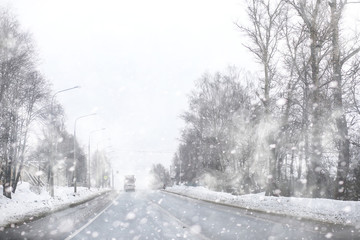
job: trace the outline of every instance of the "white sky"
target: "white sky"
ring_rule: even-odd
[[[237,0],[11,0],[0,0],[0,3],[8,4],[19,18],[23,28],[31,32],[38,49],[41,62],[40,69],[52,83],[54,92],[80,84],[81,88],[58,95],[58,101],[63,104],[67,117],[67,127],[69,132],[73,132],[74,119],[97,110],[98,116],[79,120],[77,130],[78,140],[86,149],[89,132],[95,129],[106,128],[104,132],[92,136],[92,146],[105,147],[111,145],[114,169],[119,171],[122,179],[122,174],[135,173],[141,185],[145,185],[145,177],[151,165],[158,162],[169,165],[178,144],[178,139],[183,123],[179,116],[187,107],[187,95],[194,86],[194,82],[206,71],[212,72],[224,70],[228,65],[234,65],[244,68],[252,68],[253,59],[242,46],[243,38],[233,23],[237,21],[243,21],[243,0]]]

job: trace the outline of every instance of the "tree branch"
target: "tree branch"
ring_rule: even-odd
[[[359,47],[353,51],[341,60],[341,66],[352,57],[358,53],[359,53],[360,49],[360,47]]]

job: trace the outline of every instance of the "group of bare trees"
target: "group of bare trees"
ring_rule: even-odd
[[[24,162],[24,156],[27,144],[27,138],[29,127],[36,117],[46,98],[49,91],[48,85],[36,68],[36,57],[32,43],[29,34],[21,31],[19,24],[13,16],[5,10],[1,9],[0,16],[0,104],[0,129],[1,143],[0,147],[1,161],[1,180],[3,183],[3,194],[8,197],[11,197],[11,191],[15,192],[20,176],[21,169]]]
[[[9,10],[0,8],[0,180],[3,187],[3,195],[11,199],[11,193],[15,193],[18,183],[22,176],[23,168],[27,163],[32,162],[39,163],[39,174],[43,173],[49,176],[50,169],[49,164],[50,156],[50,152],[54,144],[58,144],[58,153],[62,155],[56,157],[55,167],[59,166],[61,160],[69,156],[66,168],[66,173],[73,163],[71,156],[74,147],[66,146],[73,142],[72,137],[67,134],[64,127],[63,112],[62,108],[58,103],[51,104],[51,89],[49,83],[38,70],[38,62],[34,45],[29,33],[22,30],[19,23]],[[79,173],[80,178],[86,179],[86,161],[84,154],[79,154],[79,166],[85,165],[83,168],[79,167],[82,175]],[[43,129],[41,136],[29,143],[30,130],[35,128]],[[29,152],[29,146],[35,144],[36,140],[39,142],[39,147],[32,146],[32,152]],[[57,141],[54,143],[52,136],[56,136]],[[72,179],[69,172],[69,181]],[[49,181],[49,177],[45,180]]]
[[[236,24],[244,35],[244,45],[254,57],[260,68],[257,74],[250,76],[243,72],[237,77],[232,73],[206,75],[200,80],[196,90],[190,99],[190,109],[183,117],[188,124],[182,135],[182,142],[174,159],[178,178],[182,175],[184,181],[203,181],[222,190],[245,192],[263,188],[268,195],[296,195],[342,199],[360,199],[360,165],[360,129],[359,92],[360,42],[357,35],[344,25],[343,16],[351,5],[345,0],[279,0],[275,1],[255,0],[247,0],[247,11],[249,24]]]

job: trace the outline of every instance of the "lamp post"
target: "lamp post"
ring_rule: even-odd
[[[89,135],[88,146],[88,158],[89,156],[88,165],[88,187],[90,190],[91,186],[91,182],[90,178],[91,172],[90,165],[91,167],[91,135],[94,133],[105,130],[105,128],[101,128],[103,129],[99,129],[91,131]]]
[[[91,113],[93,114],[89,114],[81,116],[75,119],[74,128],[74,150],[73,157],[74,155],[73,162],[74,171],[73,175],[74,189],[74,193],[78,192],[77,191],[77,190],[76,177],[77,179],[76,172],[76,131],[77,121],[80,119],[91,116],[96,115],[96,113]]]
[[[57,150],[56,147],[57,144],[55,140],[55,131],[56,131],[54,123],[54,113],[53,108],[54,102],[56,95],[63,92],[68,91],[75,89],[80,88],[80,86],[75,86],[70,88],[69,88],[58,91],[53,94],[51,101],[50,109],[51,113],[51,123],[53,127],[53,130],[51,136],[51,140],[54,145],[54,146],[51,147],[55,149],[52,151],[51,152],[51,156],[49,165],[50,171],[50,177],[49,181],[50,189],[50,193],[51,197],[54,197],[54,173],[53,168],[54,160],[56,153]]]
[[[114,173],[112,163],[112,159],[113,158],[109,157],[109,167],[111,170],[111,172],[109,171],[108,174],[109,175],[111,174],[111,178],[110,180],[110,176],[108,176],[109,178],[109,187],[113,188],[111,189],[114,190]],[[109,152],[108,153],[108,154],[116,151],[112,150]],[[108,146],[111,147],[113,146]]]
[[[100,156],[99,149],[99,143],[103,142],[104,140],[97,142],[97,146],[96,165],[97,165],[96,170],[97,168],[96,175],[96,184],[98,188],[103,187],[104,187],[105,166],[105,160],[107,160],[107,155],[105,149],[112,147],[113,146],[109,146],[102,148],[101,154]],[[100,163],[102,164],[100,166],[99,162]],[[99,161],[100,159],[100,162]]]

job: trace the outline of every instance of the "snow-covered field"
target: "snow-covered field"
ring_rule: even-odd
[[[73,188],[69,187],[59,187],[55,186],[55,197],[52,199],[45,188],[41,189],[39,194],[35,193],[36,191],[31,188],[29,183],[25,182],[19,183],[19,184],[15,194],[12,194],[12,199],[9,199],[0,194],[0,227],[3,227],[9,224],[27,220],[33,217],[39,217],[49,212],[67,208],[70,204],[74,204],[85,201],[94,197],[106,191],[110,189],[89,189],[85,187],[77,187],[77,192],[74,196]],[[3,190],[1,185],[0,192],[2,193]]]
[[[273,197],[265,196],[264,193],[256,194],[251,194],[239,196],[235,196],[228,193],[218,192],[212,191],[203,187],[174,186],[166,188],[166,191],[183,195],[198,199],[236,206],[243,208],[260,211],[271,213],[281,214],[296,217],[309,219],[331,223],[350,225],[360,228],[360,201],[343,201],[324,199],[296,198],[294,197]]]

